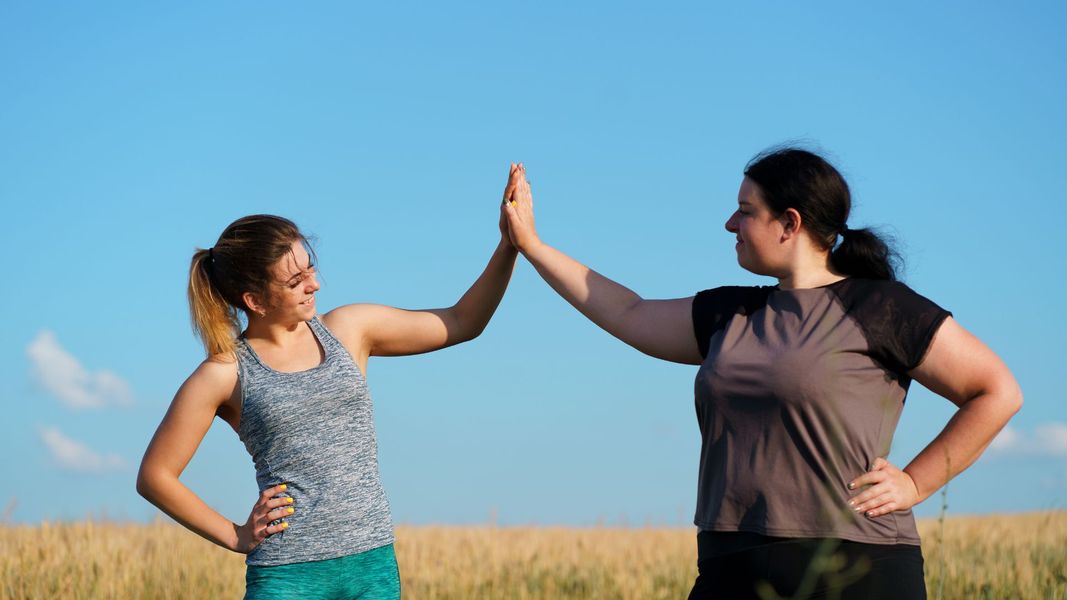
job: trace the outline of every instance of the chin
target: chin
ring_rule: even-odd
[[[776,271],[770,266],[757,261],[754,261],[747,257],[739,255],[738,258],[738,264],[745,270],[757,275],[764,276],[775,276]]]

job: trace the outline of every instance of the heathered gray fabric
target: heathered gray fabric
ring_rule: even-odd
[[[295,373],[277,372],[263,363],[242,336],[236,346],[242,402],[239,436],[252,457],[260,491],[285,482],[289,487],[284,495],[293,497],[295,512],[286,518],[289,528],[266,539],[246,557],[247,565],[268,566],[336,558],[381,547],[394,541],[390,509],[380,481],[372,405],[365,379],[345,348],[316,317],[307,323],[324,350],[325,360],[315,368]]]
[[[707,354],[695,381],[697,415],[703,437],[695,525],[707,531],[742,531],[777,537],[831,537],[876,544],[920,544],[911,510],[869,519],[849,511],[847,483],[868,470],[876,458],[887,456],[910,380],[891,365],[917,365],[936,328],[950,314],[900,284],[845,281],[816,289],[724,288],[702,292],[694,302],[694,321],[701,347]],[[885,348],[907,348],[906,355],[895,358]]]

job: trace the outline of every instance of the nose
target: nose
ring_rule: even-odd
[[[312,273],[307,280],[307,288],[306,286],[307,293],[312,293],[318,291],[321,287],[317,279],[317,273]]]
[[[738,219],[738,213],[736,210],[729,218],[725,223],[725,228],[728,232],[736,234],[738,231],[737,221]]]

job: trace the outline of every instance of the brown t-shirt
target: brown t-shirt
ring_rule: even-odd
[[[935,333],[949,313],[901,283],[850,278],[820,288],[783,290],[773,287],[724,287],[698,292],[693,301],[693,322],[700,352],[705,359],[696,376],[695,401],[702,442],[695,523],[701,530],[751,532],[774,537],[832,537],[877,544],[920,544],[911,510],[870,519],[854,513],[846,504],[853,494],[846,484],[869,469],[876,458],[887,456],[910,382],[907,373],[921,362]]]

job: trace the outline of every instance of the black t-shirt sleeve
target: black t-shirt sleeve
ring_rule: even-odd
[[[722,328],[737,314],[750,314],[757,307],[765,304],[770,288],[762,287],[724,286],[698,292],[694,297],[692,307],[692,315],[694,330],[701,358],[707,357],[711,337]]]
[[[900,282],[876,281],[859,281],[843,290],[845,306],[851,306],[849,312],[859,323],[866,336],[872,356],[892,371],[904,377],[922,362],[939,327],[951,313]]]

